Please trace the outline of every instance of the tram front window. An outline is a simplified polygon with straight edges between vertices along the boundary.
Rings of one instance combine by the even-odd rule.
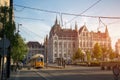
[[[42,62],[44,60],[42,58],[38,58],[37,60],[38,62]]]

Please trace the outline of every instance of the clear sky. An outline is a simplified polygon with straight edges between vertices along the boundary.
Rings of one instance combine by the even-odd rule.
[[[22,37],[26,39],[26,41],[36,41],[43,42],[46,35],[49,34],[51,27],[52,27],[57,15],[58,20],[61,20],[60,15],[55,13],[50,13],[37,10],[27,9],[29,8],[24,8],[16,6],[15,5],[20,5],[29,7],[39,9],[51,11],[56,11],[62,13],[67,13],[80,14],[84,11],[86,10],[82,15],[101,16],[116,17],[120,17],[120,9],[119,11],[120,5],[120,0],[102,0],[100,1],[95,5],[89,9],[87,9],[96,2],[99,0],[12,0],[14,1],[14,15],[20,17],[33,18],[38,19],[42,19],[40,20],[22,19],[16,17],[15,20],[16,24],[22,24],[22,26],[20,26],[20,35],[21,33]],[[87,27],[89,31],[97,31],[97,29],[99,26],[99,19],[97,18],[79,17],[75,18],[75,19],[68,23],[74,16],[70,15],[62,15],[63,25],[64,25],[63,28],[70,28],[72,25],[72,29],[74,29],[75,22],[77,22],[79,29],[82,25],[86,24]],[[108,30],[112,41],[112,46],[114,49],[115,43],[120,37],[120,19],[103,19],[103,18],[101,19],[104,24],[108,26]],[[105,28],[105,27],[101,22],[99,30],[103,32],[104,32]],[[67,23],[66,24],[66,25],[63,24]]]

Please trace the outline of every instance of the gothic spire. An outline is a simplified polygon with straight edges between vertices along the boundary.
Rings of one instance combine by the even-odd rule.
[[[106,27],[105,31],[106,35],[110,36],[109,35],[109,34],[107,26]]]
[[[76,21],[75,23],[75,30],[77,31],[78,30],[77,23]]]
[[[56,15],[55,25],[58,24],[57,16]]]
[[[106,25],[105,33],[108,33],[108,29]]]

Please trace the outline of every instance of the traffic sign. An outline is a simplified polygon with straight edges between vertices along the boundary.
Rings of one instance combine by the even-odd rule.
[[[1,56],[7,56],[8,50],[9,49],[2,50],[4,49],[0,49],[0,52]],[[4,53],[4,54],[3,55],[3,53]]]
[[[10,41],[8,39],[4,38],[0,40],[0,48],[8,48],[10,45]]]
[[[10,45],[10,41],[7,39],[5,38],[7,37],[5,37],[1,39],[0,42],[0,52],[1,56],[6,56],[8,52],[8,50],[7,50]]]

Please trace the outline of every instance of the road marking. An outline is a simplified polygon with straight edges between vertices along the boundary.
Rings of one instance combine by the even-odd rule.
[[[16,76],[15,74],[15,80],[19,80],[20,74],[19,76],[20,72],[18,69]]]
[[[38,72],[35,72],[38,74],[46,80],[51,80],[47,78],[42,74]]]

